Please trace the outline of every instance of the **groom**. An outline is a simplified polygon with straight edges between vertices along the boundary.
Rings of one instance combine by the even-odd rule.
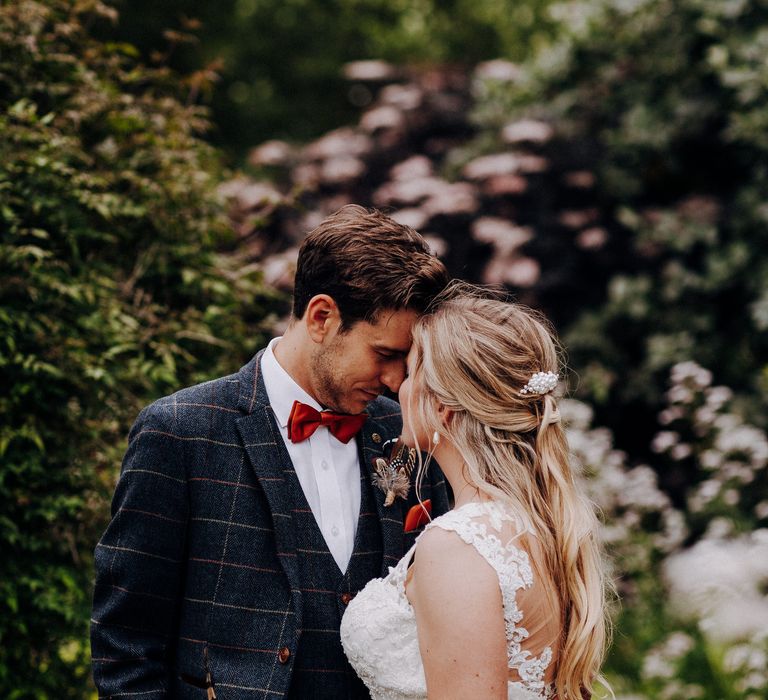
[[[92,641],[93,673],[100,697],[125,699],[368,698],[368,693],[347,662],[340,645],[339,626],[346,605],[360,588],[395,564],[415,535],[403,536],[403,518],[416,496],[384,506],[384,493],[371,484],[373,462],[402,430],[398,404],[379,395],[387,388],[396,392],[403,379],[413,323],[447,281],[445,267],[430,254],[420,234],[375,211],[348,205],[323,221],[305,240],[299,252],[291,324],[283,337],[274,340],[236,374],[183,390],[144,409],[132,429],[112,507],[112,520],[96,549]],[[426,477],[421,497],[431,498],[435,515],[449,507],[442,476],[437,472]]]

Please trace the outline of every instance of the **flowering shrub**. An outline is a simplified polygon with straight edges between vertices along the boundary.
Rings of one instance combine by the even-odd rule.
[[[588,494],[601,512],[603,524],[603,538],[621,576],[642,574],[680,546],[688,534],[683,514],[672,506],[670,499],[659,489],[655,472],[646,465],[628,468],[626,454],[614,448],[612,435],[607,428],[591,428],[592,410],[588,405],[572,399],[561,400],[561,412],[568,428],[568,439],[575,463],[581,467]]]
[[[592,221],[565,231],[543,216],[537,232],[542,277],[549,279],[547,304],[556,311],[578,299],[578,307],[560,326],[573,366],[580,370],[578,396],[594,406],[598,422],[612,428],[621,446],[637,458],[646,460],[653,417],[664,400],[665,380],[672,365],[691,360],[711,369],[751,408],[757,427],[766,428],[765,402],[768,397],[768,262],[765,158],[768,151],[768,104],[765,98],[766,65],[760,54],[768,35],[768,8],[759,3],[694,0],[588,0],[556,4],[551,11],[562,23],[555,42],[520,67],[514,80],[484,82],[479,85],[476,118],[483,128],[478,143],[504,144],[505,125],[524,118],[542,119],[552,129],[551,145],[545,153],[554,168],[568,167],[585,177],[581,187],[559,190],[563,170],[553,172],[551,197],[578,202],[582,213],[591,212]],[[586,236],[598,220],[605,242],[590,253],[576,248],[562,251],[562,238]],[[685,483],[661,482],[675,499]],[[568,276],[577,264],[583,272],[576,281]]]
[[[768,693],[768,531],[764,504],[767,495],[768,439],[764,431],[746,422],[735,410],[733,393],[726,387],[712,385],[712,373],[691,361],[673,366],[665,405],[658,416],[660,428],[651,444],[658,457],[656,470],[681,470],[685,477],[679,507],[660,489],[655,470],[643,465],[628,467],[626,455],[613,447],[613,437],[607,428],[591,428],[592,412],[587,405],[569,398],[561,402],[574,460],[581,468],[589,494],[602,513],[604,538],[622,604],[616,616],[616,633],[608,670],[620,699],[629,700],[649,699],[758,700]]]
[[[684,474],[687,487],[686,499],[692,525],[698,530],[708,528],[713,535],[724,536],[733,530],[747,532],[758,526],[768,526],[768,439],[762,430],[745,422],[739,415],[731,410],[734,400],[733,392],[725,386],[711,386],[713,374],[692,362],[675,365],[671,371],[672,386],[667,393],[668,406],[659,414],[659,421],[667,428],[658,433],[652,443],[653,450],[667,459],[662,467],[676,470]]]
[[[545,254],[562,243],[564,230],[545,218],[536,231],[542,276],[553,281],[545,291],[553,309],[579,299],[579,309],[559,324],[573,365],[581,377],[575,396],[589,403],[601,429],[589,429],[587,409],[577,405],[570,435],[593,498],[604,509],[604,536],[614,563],[622,601],[609,666],[619,697],[718,700],[766,698],[766,532],[768,528],[768,370],[768,281],[766,177],[768,106],[765,96],[768,8],[760,3],[695,0],[589,0],[556,4],[551,10],[563,25],[556,41],[506,81],[484,81],[478,87],[479,144],[518,146],[504,139],[506,123],[533,118],[550,125],[551,137],[545,156],[580,173],[580,185],[561,195],[576,198],[585,221],[568,220],[577,242],[599,221],[603,242],[590,253]],[[574,282],[567,275],[580,263],[587,272]]]

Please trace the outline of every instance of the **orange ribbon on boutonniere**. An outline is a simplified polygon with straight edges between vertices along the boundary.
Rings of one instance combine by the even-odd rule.
[[[390,459],[382,457],[374,458],[373,462],[374,468],[373,483],[386,494],[384,504],[386,506],[391,506],[396,497],[406,499],[410,488],[410,478],[416,459],[416,450],[405,445],[399,439],[386,442],[384,448],[392,443]]]
[[[414,531],[431,520],[431,500],[428,499],[411,507],[406,516],[404,523],[404,532],[407,533]]]

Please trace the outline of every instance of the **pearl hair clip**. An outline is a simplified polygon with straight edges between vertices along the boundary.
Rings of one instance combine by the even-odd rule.
[[[557,386],[558,380],[558,375],[553,372],[535,372],[528,382],[521,390],[521,394],[528,394],[543,395],[549,393]]]

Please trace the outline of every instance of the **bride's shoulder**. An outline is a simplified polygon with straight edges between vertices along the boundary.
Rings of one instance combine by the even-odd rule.
[[[449,511],[430,522],[417,540],[416,551],[416,558],[422,565],[427,564],[436,570],[445,564],[448,572],[460,570],[462,566],[474,565],[477,569],[478,558],[489,560],[488,539],[493,540],[497,547],[501,545],[499,535],[503,532],[519,532],[523,525],[506,504],[495,501],[471,502]]]
[[[494,572],[477,549],[459,532],[452,528],[439,527],[436,520],[432,522],[436,525],[425,530],[419,538],[415,551],[414,566],[418,583],[416,587],[423,594],[428,591],[431,606],[437,603],[437,608],[456,598],[460,599],[498,590],[498,582]]]
[[[498,500],[485,500],[487,501],[470,502],[451,510],[435,519],[426,526],[425,531],[437,529],[452,530],[465,537],[469,534],[501,533],[503,531],[507,533],[522,533],[530,529],[524,516],[516,512],[511,504]]]
[[[419,643],[423,648],[425,670],[432,668],[432,677],[444,678],[446,673],[460,673],[459,669],[465,667],[488,670],[497,665],[488,662],[488,658],[498,660],[498,676],[506,685],[506,639],[503,605],[497,576],[475,547],[471,546],[453,530],[434,526],[422,533],[416,547],[412,578],[407,588],[407,597],[414,611],[418,630]]]

